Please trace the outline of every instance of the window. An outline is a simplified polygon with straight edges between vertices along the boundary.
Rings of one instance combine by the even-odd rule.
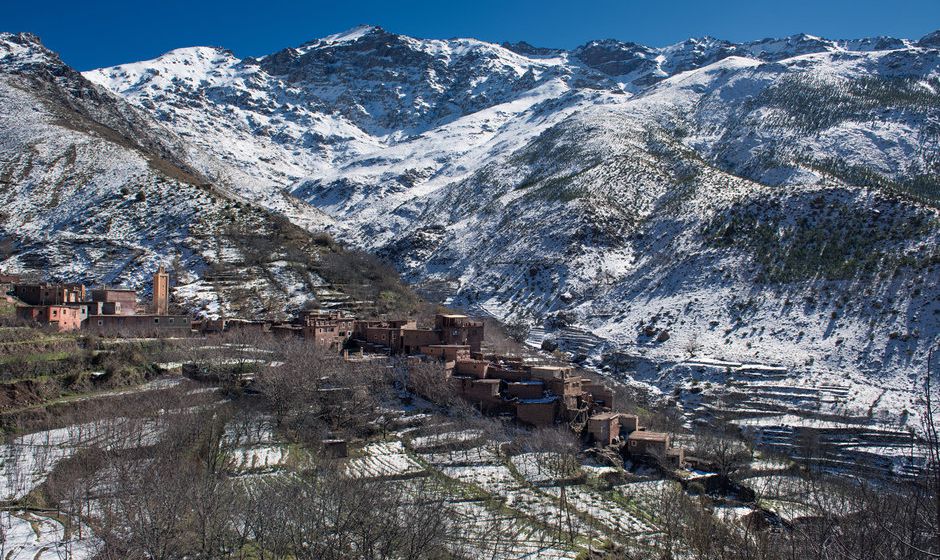
[[[159,318],[154,318],[154,323],[156,323],[154,324],[159,323]]]
[[[169,321],[170,323],[174,323],[174,318],[170,318]]]
[[[98,320],[97,323],[98,326],[102,326],[103,325],[103,321],[102,320]]]

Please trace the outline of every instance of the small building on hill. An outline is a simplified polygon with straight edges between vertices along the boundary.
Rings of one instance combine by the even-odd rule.
[[[529,399],[518,399],[515,404],[516,410],[516,418],[521,422],[536,427],[545,427],[553,425],[558,415],[559,409],[558,397],[553,395]]]
[[[340,312],[332,311],[327,312],[316,310],[301,313],[299,319],[302,329],[303,338],[311,341],[316,345],[322,348],[337,350],[341,349],[353,334],[355,319]]]
[[[186,315],[148,315],[99,315],[89,316],[85,322],[86,330],[101,334],[111,334],[129,336],[185,336],[189,334],[192,328],[192,319]]]
[[[91,300],[89,315],[132,315],[136,314],[137,308],[137,295],[136,291],[131,289],[109,288],[99,288],[90,290]]]
[[[620,439],[620,414],[612,412],[603,412],[591,416],[588,421],[588,432],[592,438],[598,445],[607,446],[611,445]]]
[[[439,345],[454,346],[468,346],[472,352],[480,352],[483,340],[484,326],[482,321],[471,319],[464,315],[450,314],[437,314],[434,329],[418,328],[416,322],[404,320],[388,321],[354,321],[353,338],[365,343],[386,348],[390,354],[412,354],[420,352],[426,347]]]
[[[84,285],[76,283],[66,284],[34,283],[19,283],[14,285],[13,291],[15,296],[24,303],[29,305],[40,306],[72,304],[78,304],[86,301],[86,290]]]
[[[658,432],[647,431],[642,429],[631,432],[628,437],[626,450],[632,456],[656,460],[662,463],[678,467],[684,463],[684,450],[680,447],[672,447],[669,434]]]
[[[53,327],[60,332],[79,330],[87,317],[87,310],[84,306],[76,305],[31,305],[17,307],[17,317],[23,320]]]

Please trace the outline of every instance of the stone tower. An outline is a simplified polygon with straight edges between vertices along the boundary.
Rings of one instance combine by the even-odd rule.
[[[153,278],[152,301],[153,313],[159,315],[167,315],[169,310],[169,275],[165,270],[164,266],[161,265]]]

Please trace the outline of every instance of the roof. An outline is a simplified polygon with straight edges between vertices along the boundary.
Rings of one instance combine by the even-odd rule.
[[[467,318],[467,316],[466,315],[458,314],[442,314],[439,316],[446,318]]]
[[[548,396],[535,399],[521,399],[517,402],[520,404],[548,404],[556,401],[558,397],[556,396]]]
[[[662,442],[668,441],[669,435],[665,433],[638,430],[630,433],[627,439],[632,440]]]
[[[102,287],[92,289],[93,292],[97,291],[102,292],[100,291],[117,292],[129,292],[136,293],[136,290],[129,288]]]
[[[620,413],[610,412],[599,413],[594,415],[590,417],[590,420],[610,420],[621,417]]]
[[[37,309],[50,308],[62,308],[79,309],[85,307],[86,302],[66,302],[64,303],[55,303],[34,305],[30,304],[18,304],[16,308],[33,308]]]

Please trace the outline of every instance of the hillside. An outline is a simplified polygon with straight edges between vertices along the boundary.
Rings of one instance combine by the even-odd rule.
[[[330,274],[347,283],[350,272],[333,262],[346,253],[326,236],[315,236],[288,220],[285,215],[304,228],[324,228],[331,220],[320,212],[281,193],[269,193],[262,205],[244,196],[246,183],[240,173],[194,147],[135,107],[96,86],[65,65],[31,35],[0,35],[0,131],[0,247],[0,269],[44,274],[53,279],[149,288],[149,276],[161,262],[171,264],[179,286],[175,295],[179,304],[206,315],[233,314],[276,317],[299,307],[312,297],[339,303],[364,294],[354,285],[347,295],[334,290]],[[351,258],[345,265],[358,283],[371,264]],[[290,205],[271,202],[274,196]]]

